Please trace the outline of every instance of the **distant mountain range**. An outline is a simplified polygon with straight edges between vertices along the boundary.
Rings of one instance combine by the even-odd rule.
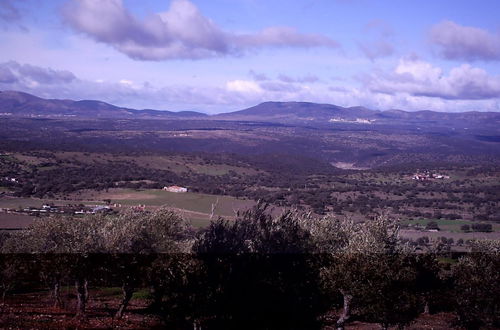
[[[29,117],[71,117],[94,118],[187,118],[206,117],[207,115],[202,113],[191,111],[171,112],[173,111],[153,110],[149,109],[139,110],[115,106],[101,101],[91,100],[74,101],[72,100],[44,99],[27,93],[15,91],[4,91],[0,93],[0,116]]]
[[[369,117],[376,113],[372,110],[361,107],[346,108],[334,105],[305,102],[265,102],[250,108],[234,112],[216,115],[217,117],[224,118],[243,118],[252,119],[267,118],[295,120],[321,120],[334,118],[335,116],[347,119],[355,119],[359,117]]]
[[[490,125],[494,123],[496,125],[500,124],[500,112],[476,112],[478,111],[453,113],[429,111],[430,110],[416,111],[391,110],[381,111],[368,109],[364,107],[344,107],[327,104],[321,104],[305,102],[265,102],[250,108],[229,113],[221,114],[214,116],[220,119],[241,120],[270,120],[278,122],[308,122],[366,124],[399,124],[403,123],[412,124],[428,124],[451,123],[459,127],[466,127],[472,125],[485,124]]]
[[[335,125],[340,124],[396,124],[439,125],[458,127],[469,127],[480,126],[497,127],[500,123],[500,112],[471,112],[451,113],[428,111],[409,112],[400,110],[391,110],[383,111],[373,110],[362,107],[343,107],[334,105],[303,102],[265,102],[250,108],[238,111],[209,116],[203,113],[192,111],[175,112],[171,111],[146,109],[139,110],[115,106],[101,101],[89,100],[75,101],[71,100],[43,99],[27,93],[14,91],[2,91],[0,95],[0,116],[25,117],[55,117],[108,118],[137,118],[182,119],[191,119],[255,121],[286,123],[302,123]]]

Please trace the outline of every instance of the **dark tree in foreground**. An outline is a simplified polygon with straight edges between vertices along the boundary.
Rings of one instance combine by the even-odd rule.
[[[70,279],[74,281],[77,300],[76,318],[85,318],[88,295],[89,280],[99,283],[105,282],[105,277],[112,280],[109,284],[121,283],[123,291],[123,298],[116,314],[118,318],[122,317],[136,287],[143,284],[146,277],[147,269],[157,254],[177,254],[184,253],[190,249],[189,226],[181,217],[171,211],[161,208],[151,213],[127,212],[120,216],[95,215],[82,218],[67,218],[57,217],[40,219],[26,230],[10,237],[4,244],[3,251],[20,255],[24,253],[36,256],[36,268],[32,271],[50,283],[53,290],[54,305],[61,307],[60,287],[62,279]]]
[[[76,318],[84,318],[88,296],[88,278],[96,273],[95,266],[101,264],[88,257],[92,254],[105,252],[102,231],[106,224],[106,218],[101,216],[75,219],[58,217],[38,220],[26,230],[12,237],[6,244],[5,248],[12,253],[27,253],[40,255],[39,265],[47,271],[49,277],[53,279],[52,283],[54,292],[55,305],[59,303],[59,291],[62,274],[74,279],[78,302],[76,314]]]
[[[115,316],[118,318],[122,318],[136,288],[146,284],[148,270],[152,267],[156,267],[156,271],[163,270],[162,277],[168,277],[170,269],[161,265],[159,261],[167,261],[169,258],[156,258],[162,254],[176,256],[189,251],[191,244],[189,233],[190,225],[180,216],[166,208],[161,208],[149,213],[129,211],[118,217],[110,217],[103,235],[106,242],[106,252],[112,256],[113,274],[121,282],[123,295],[119,308]],[[157,289],[155,299],[161,300],[162,296]],[[159,282],[153,281],[153,285]]]
[[[359,224],[344,220],[325,219],[325,224],[322,230],[318,230],[318,235],[323,236],[323,249],[331,254],[334,260],[330,265],[323,270],[323,277],[325,284],[331,290],[340,292],[343,298],[342,311],[336,323],[337,329],[343,329],[345,325],[353,315],[362,320],[378,323],[384,328],[393,325],[401,326],[410,323],[418,314],[418,297],[415,291],[416,272],[413,266],[413,251],[407,246],[399,243],[398,229],[395,223],[384,217],[378,217],[368,222]],[[331,229],[325,231],[324,227]]]
[[[233,222],[221,220],[213,222],[204,234],[195,244],[194,249],[202,263],[198,279],[199,287],[198,316],[203,329],[313,329],[319,327],[318,316],[326,310],[325,298],[320,290],[317,266],[312,249],[312,237],[305,224],[308,220],[294,212],[287,212],[279,216],[271,216],[266,210],[266,206],[261,204],[252,210],[243,213]]]
[[[195,235],[190,225],[174,212],[163,208],[150,212],[126,212],[119,215],[99,215],[80,218],[42,218],[24,231],[0,236],[0,288],[3,294],[20,288],[26,291],[39,288],[45,283],[51,285],[55,306],[61,306],[60,288],[62,283],[74,282],[78,302],[76,316],[85,319],[89,285],[109,287],[122,286],[123,298],[112,312],[117,319],[124,315],[136,288],[149,288],[151,306],[143,312],[159,314],[168,328],[179,329],[304,329],[315,329],[332,324],[341,329],[354,320],[379,324],[383,328],[408,325],[422,312],[432,312],[432,308],[456,312],[462,325],[471,329],[482,327],[500,327],[500,301],[500,247],[498,242],[469,242],[472,252],[463,254],[459,261],[456,253],[449,253],[448,238],[427,243],[417,251],[399,237],[397,223],[381,217],[357,223],[348,219],[328,217],[318,218],[292,211],[277,215],[259,203],[255,208],[237,215],[234,221],[218,219]],[[447,251],[447,259],[441,258],[443,251]],[[455,265],[448,257],[455,257]]]
[[[460,323],[468,329],[477,329],[483,326],[500,327],[500,243],[497,241],[486,241],[484,242],[472,242],[472,251],[461,258],[453,268],[454,287],[457,312],[459,317]]]

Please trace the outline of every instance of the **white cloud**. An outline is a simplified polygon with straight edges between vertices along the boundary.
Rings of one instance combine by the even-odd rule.
[[[232,81],[228,81],[226,84],[226,88],[227,90],[232,92],[247,93],[260,93],[263,91],[262,89],[257,83],[253,81],[243,80],[234,80]]]
[[[14,61],[11,61],[0,64],[0,82],[9,83],[14,83],[18,82],[22,83],[39,84],[57,84],[70,82],[76,79],[73,73],[65,70],[56,70],[49,68],[44,68],[27,64],[22,65]]]
[[[500,98],[500,76],[490,76],[485,70],[465,64],[451,69],[448,74],[445,74],[442,69],[424,61],[410,58],[411,59],[401,59],[393,72],[388,73],[384,72],[377,72],[364,77],[365,86],[371,91],[388,94],[404,93],[415,96],[424,96],[444,99],[467,100],[475,100]]]
[[[496,61],[500,60],[500,35],[491,33],[485,30],[475,27],[463,26],[451,21],[444,21],[432,27],[430,34],[430,41],[437,46],[441,56],[448,59],[459,60],[465,60],[472,61],[477,60]]]
[[[124,79],[122,79],[118,82],[121,84],[131,86],[133,85],[133,81]]]
[[[75,99],[97,99],[117,105],[139,109],[146,108],[172,110],[192,109],[214,113],[241,109],[266,101],[304,101],[335,104],[343,106],[353,106],[360,105],[377,109],[386,109],[397,108],[405,110],[418,110],[427,109],[441,111],[464,111],[469,110],[488,111],[500,111],[500,103],[499,98],[480,99],[471,97],[465,100],[454,97],[452,91],[468,89],[473,95],[484,94],[485,87],[479,84],[471,85],[470,81],[484,81],[489,90],[500,89],[498,81],[486,75],[481,69],[463,66],[450,71],[447,75],[443,75],[442,70],[419,60],[403,59],[392,73],[378,73],[378,80],[374,80],[377,75],[369,76],[362,87],[353,87],[343,81],[341,85],[318,83],[310,86],[296,81],[286,82],[279,79],[257,80],[234,79],[218,85],[193,86],[189,85],[176,85],[156,86],[147,82],[140,82],[130,79],[123,79],[113,82],[102,80],[85,80],[75,76],[71,72],[12,62],[0,64],[0,90],[20,90],[46,98]],[[29,68],[12,72],[11,67],[20,68]],[[429,85],[426,90],[422,85]],[[50,79],[45,75],[54,76]]]
[[[110,45],[119,51],[134,59],[141,60],[196,59],[227,55],[239,54],[250,48],[260,48],[269,46],[280,47],[302,47],[306,48],[322,46],[335,48],[339,46],[337,42],[323,35],[301,33],[293,28],[289,27],[268,27],[259,32],[250,34],[237,34],[222,30],[211,20],[203,15],[195,5],[187,0],[173,0],[168,11],[155,14],[142,21],[135,18],[124,6],[122,0],[70,0],[64,8],[63,13],[66,23],[77,31],[87,35],[97,41]]]

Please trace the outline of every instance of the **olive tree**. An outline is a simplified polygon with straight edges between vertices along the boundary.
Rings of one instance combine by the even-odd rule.
[[[61,278],[65,275],[71,276],[75,281],[78,302],[76,315],[79,319],[85,316],[85,309],[88,296],[88,278],[96,264],[92,259],[90,255],[105,252],[103,229],[107,220],[104,216],[95,216],[93,217],[77,218],[55,217],[38,219],[29,227],[23,231],[11,236],[5,244],[5,250],[14,253],[27,253],[39,256],[45,270],[50,270],[52,279],[55,304],[60,305],[60,296],[59,291]]]
[[[379,323],[384,329],[393,324],[404,325],[416,317],[417,311],[416,306],[417,300],[413,290],[416,273],[411,262],[412,252],[409,247],[400,243],[397,224],[386,217],[381,216],[363,223],[355,223],[348,219],[325,218],[318,222],[317,226],[314,230],[318,251],[330,257],[330,262],[323,264],[321,272],[325,287],[333,292],[338,291],[342,297],[342,311],[336,322],[337,329],[343,329],[346,323],[350,320],[353,310],[361,317],[368,321]]]
[[[106,252],[113,256],[114,275],[119,277],[122,284],[123,297],[115,317],[122,318],[135,289],[143,279],[141,274],[157,274],[149,280],[161,278],[158,274],[159,269],[166,277],[170,274],[169,265],[165,265],[167,258],[158,258],[158,255],[169,255],[174,256],[190,251],[192,240],[190,236],[191,228],[189,223],[180,216],[167,208],[160,208],[152,212],[139,212],[130,210],[117,217],[110,217],[103,229],[103,236]],[[156,280],[152,285],[156,305],[162,296],[160,282]],[[149,269],[156,266],[156,270]]]
[[[313,329],[319,327],[318,318],[325,310],[328,304],[324,304],[319,285],[319,275],[315,258],[312,238],[307,224],[311,219],[305,215],[290,211],[274,216],[263,203],[252,209],[238,214],[235,221],[220,220],[213,221],[203,235],[196,240],[194,250],[201,262],[201,269],[196,281],[198,283],[197,314],[199,323],[205,328],[228,328],[251,329],[262,328]]]
[[[500,327],[500,241],[471,241],[471,251],[461,258],[453,268],[453,277],[455,281],[454,286],[456,307],[460,323],[468,329],[476,329],[482,326]]]

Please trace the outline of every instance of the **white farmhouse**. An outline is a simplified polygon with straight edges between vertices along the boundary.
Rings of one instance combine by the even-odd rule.
[[[162,190],[170,192],[179,193],[185,193],[189,190],[188,189],[184,187],[174,186],[164,186]]]

